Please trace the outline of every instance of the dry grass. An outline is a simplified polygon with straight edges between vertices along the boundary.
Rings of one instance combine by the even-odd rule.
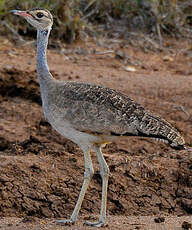
[[[55,18],[54,31],[54,35],[56,39],[63,40],[70,42],[80,38],[84,38],[88,35],[95,35],[101,31],[112,31],[111,35],[112,35],[118,32],[119,36],[124,36],[122,27],[127,29],[130,31],[141,30],[145,33],[152,33],[158,35],[161,43],[161,34],[164,33],[173,36],[180,36],[185,34],[187,35],[190,30],[190,26],[192,23],[192,4],[191,0],[112,0],[44,0],[38,1],[32,0],[0,0],[0,23],[2,23],[0,30],[1,33],[12,34],[11,28],[15,28],[16,32],[22,35],[29,34],[33,36],[32,30],[30,26],[18,17],[19,18],[14,17],[7,12],[12,9],[26,9],[38,7],[47,8],[53,13]]]

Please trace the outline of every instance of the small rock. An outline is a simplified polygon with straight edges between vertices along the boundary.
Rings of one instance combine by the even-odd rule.
[[[0,178],[0,182],[4,182],[2,183],[10,181],[10,177],[9,179],[6,175],[1,175]],[[0,151],[1,151],[1,150],[0,149]]]
[[[186,221],[185,220],[182,224],[182,229],[188,230],[192,229],[192,224]]]
[[[118,50],[117,50],[115,54],[115,57],[118,59],[123,59],[124,60],[126,56],[126,53],[122,52],[124,51]]]
[[[124,66],[124,69],[129,72],[135,72],[136,71],[135,67],[129,66]]]
[[[35,218],[31,216],[25,216],[22,220],[23,223],[32,222],[36,221],[35,220]]]
[[[161,223],[165,221],[165,218],[163,217],[156,217],[154,220],[155,223]]]
[[[81,47],[78,47],[75,51],[76,54],[81,55],[86,55],[90,54],[89,50],[86,49]]]
[[[90,59],[87,57],[88,56],[84,57],[84,61],[88,61]]]
[[[172,62],[174,61],[174,58],[170,56],[167,55],[163,57],[163,61],[167,61]]]
[[[189,213],[192,213],[192,200],[191,199],[183,198],[181,200],[181,205],[183,209]]]
[[[5,69],[10,70],[14,67],[10,65],[7,65],[6,64]]]
[[[41,172],[42,171],[40,167],[39,165],[38,167],[38,165],[34,163],[35,164],[33,164],[29,167],[31,168],[33,172]]]
[[[179,70],[176,70],[175,73],[181,75],[188,75],[186,71],[187,70],[181,70],[183,69]]]
[[[47,207],[41,207],[41,211],[42,215],[46,217],[47,218],[53,217],[53,212]]]
[[[3,190],[1,193],[2,199],[7,200],[8,200],[8,193],[7,192]]]

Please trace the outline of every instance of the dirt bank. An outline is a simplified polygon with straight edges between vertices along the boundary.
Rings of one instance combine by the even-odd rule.
[[[56,51],[52,50],[48,52],[50,67],[53,74],[58,79],[90,82],[118,89],[154,112],[160,115],[174,125],[184,135],[188,148],[187,150],[177,151],[171,149],[167,146],[149,139],[139,138],[130,138],[109,145],[104,148],[103,152],[110,169],[110,174],[108,194],[108,204],[109,226],[105,229],[112,229],[113,222],[120,225],[120,229],[126,228],[129,221],[136,221],[125,216],[132,216],[139,217],[144,215],[149,216],[186,216],[192,214],[192,152],[191,148],[192,142],[192,80],[190,48],[188,43],[179,43],[175,44],[182,52],[175,54],[174,49],[168,53],[143,52],[139,49],[128,46],[124,48],[118,43],[109,48],[114,52],[102,52],[110,49],[103,46],[95,46],[92,42],[85,45],[79,44],[65,48],[70,52],[61,55]],[[0,50],[1,55],[0,72],[0,217],[20,217],[31,216],[35,218],[65,218],[70,216],[78,196],[83,178],[84,165],[81,151],[75,144],[57,134],[44,119],[42,113],[38,82],[36,77],[34,51],[32,47],[25,47],[15,48],[9,43],[4,46],[3,41]],[[83,219],[92,218],[100,212],[101,180],[94,152],[92,152],[93,160],[95,164],[96,171],[82,206],[81,213]],[[126,65],[124,59],[117,54],[118,49],[129,55]],[[19,228],[22,219],[8,219],[14,222],[12,227],[7,225],[6,229],[11,229],[17,222]],[[138,222],[140,229],[146,229],[144,224],[149,221],[145,219]],[[130,65],[135,68],[136,72],[128,72],[125,67]],[[182,225],[184,218],[178,221],[178,226]],[[151,223],[159,225],[150,217]],[[40,224],[45,220],[39,220]],[[125,222],[121,221],[123,217]]]

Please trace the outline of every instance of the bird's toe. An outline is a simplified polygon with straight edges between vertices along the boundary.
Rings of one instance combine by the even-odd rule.
[[[58,225],[72,225],[76,222],[71,220],[72,219],[66,219],[64,220],[57,220],[54,222]]]
[[[97,227],[101,227],[105,226],[105,222],[104,221],[92,222],[86,221],[85,220],[84,225],[89,226]]]

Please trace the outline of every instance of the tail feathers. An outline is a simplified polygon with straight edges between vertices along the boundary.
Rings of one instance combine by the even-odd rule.
[[[169,144],[170,146],[171,147],[175,149],[183,149],[184,147],[185,142],[183,137],[181,135],[173,126],[163,119],[157,116],[156,116],[146,113],[143,117],[140,123],[139,128],[140,132],[143,133],[146,137],[146,135],[150,137],[150,136],[157,139]]]
[[[172,145],[172,143],[169,143],[169,141],[165,139],[155,138],[153,138],[154,140],[158,142],[162,142],[168,144],[169,144],[169,145],[172,149],[179,150],[185,149],[185,146],[183,145]]]
[[[145,113],[140,121],[135,122],[136,126],[135,127],[137,131],[136,133],[124,132],[126,133],[119,134],[112,132],[111,135],[120,136],[134,136],[147,137],[155,139],[157,141],[162,142],[168,144],[171,148],[176,149],[185,149],[184,145],[185,143],[184,139],[179,132],[166,121],[161,118],[157,116],[152,115],[148,113]]]

